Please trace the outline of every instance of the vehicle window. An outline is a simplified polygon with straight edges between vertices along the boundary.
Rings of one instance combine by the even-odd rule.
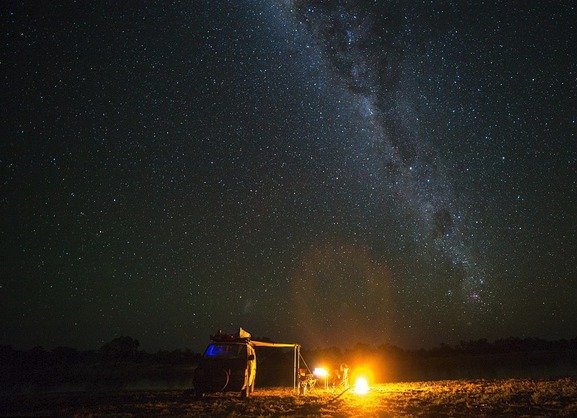
[[[243,345],[225,344],[212,344],[207,347],[204,355],[205,357],[216,358],[235,358],[240,357],[243,353],[245,348]]]

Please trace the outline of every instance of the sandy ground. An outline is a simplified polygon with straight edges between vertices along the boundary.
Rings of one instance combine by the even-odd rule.
[[[89,393],[85,392],[6,396],[0,398],[0,415],[116,416],[123,417],[151,415],[213,417],[217,416],[238,417],[279,416],[306,417],[329,416],[339,417],[358,416],[475,416],[484,415],[577,416],[577,378],[541,380],[510,379],[506,380],[463,380],[372,385],[368,395],[357,395],[350,391],[337,398],[338,391],[315,389],[305,396],[295,396],[291,389],[281,388],[257,389],[252,398],[245,400],[239,398],[237,394],[214,394],[196,401],[191,394],[181,391],[130,391]]]

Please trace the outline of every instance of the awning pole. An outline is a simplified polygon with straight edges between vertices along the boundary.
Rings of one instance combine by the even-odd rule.
[[[298,372],[300,369],[300,345],[297,344],[296,348],[297,350],[296,363],[297,381],[297,389],[296,387],[297,392],[299,391],[299,387],[298,386],[300,383],[298,379]]]
[[[296,345],[294,346],[293,355],[293,392],[294,392],[296,388],[297,370],[297,349],[298,345]]]

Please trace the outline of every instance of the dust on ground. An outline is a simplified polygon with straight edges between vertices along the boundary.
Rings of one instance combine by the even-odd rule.
[[[126,417],[149,415],[213,417],[297,417],[402,416],[422,416],[521,415],[542,416],[577,415],[577,377],[542,380],[518,379],[484,380],[455,380],[424,382],[396,383],[373,385],[367,395],[356,395],[351,389],[339,397],[340,391],[316,389],[304,396],[298,396],[289,388],[258,388],[250,399],[241,399],[236,393],[215,394],[197,400],[189,391],[176,390],[156,391],[83,392],[34,394],[5,396],[0,398],[0,415],[71,416],[103,416]]]

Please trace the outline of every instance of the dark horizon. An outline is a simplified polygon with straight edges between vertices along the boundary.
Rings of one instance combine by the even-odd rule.
[[[511,336],[505,338],[490,340],[483,338],[458,342],[454,344],[441,343],[430,347],[403,347],[388,343],[376,344],[369,344],[358,341],[345,346],[309,347],[301,346],[301,352],[307,355],[313,354],[316,358],[324,353],[326,356],[325,361],[336,356],[343,356],[348,353],[371,352],[381,351],[387,353],[392,353],[426,357],[435,356],[510,354],[522,352],[533,353],[541,351],[550,352],[573,351],[577,350],[577,336],[569,339],[549,340],[532,337],[522,338]],[[69,357],[74,354],[100,354],[111,359],[126,360],[135,361],[139,353],[149,356],[163,355],[178,357],[181,361],[189,357],[179,357],[183,355],[196,357],[203,354],[205,347],[215,342],[211,339],[199,350],[195,350],[190,347],[170,348],[161,348],[153,351],[147,350],[141,346],[138,339],[128,335],[122,335],[112,339],[101,346],[88,349],[80,349],[68,346],[45,347],[37,346],[26,349],[19,348],[12,345],[0,345],[1,356],[3,361],[7,360],[6,354],[12,352],[33,355],[37,353],[47,355],[55,353],[59,356]],[[252,337],[253,341],[265,341],[279,343],[285,343],[288,341],[274,341],[266,337],[256,338]],[[292,360],[292,350],[284,350],[284,354],[289,354]]]
[[[553,340],[574,338],[577,333],[577,62],[577,10],[573,1],[458,4],[299,0],[221,2],[202,0],[136,4],[112,1],[93,3],[20,1],[0,3],[3,108],[0,112],[0,345],[96,348],[120,335],[132,335],[148,350],[203,346],[217,329],[232,332],[240,326],[277,341],[297,341],[308,347],[331,347],[347,342],[388,343],[403,347],[428,347],[481,338],[532,337]]]
[[[409,350],[391,345],[372,346],[360,343],[344,349],[335,347],[309,349],[301,347],[301,366],[312,370],[317,367],[328,369],[332,375],[343,364],[356,371],[363,370],[370,372],[370,380],[374,383],[439,380],[458,380],[493,379],[556,379],[574,375],[577,371],[577,337],[570,340],[549,341],[537,339],[511,338],[493,341],[484,340],[464,341],[454,346],[444,344],[428,349]],[[125,336],[111,340],[97,350],[80,351],[69,347],[58,347],[52,350],[36,347],[26,352],[0,345],[0,368],[5,378],[0,384],[0,393],[24,391],[34,388],[38,391],[53,391],[67,387],[82,391],[140,388],[158,389],[189,390],[194,370],[203,360],[202,352],[187,350],[162,350],[152,353],[140,349],[138,340]],[[258,386],[291,386],[293,382],[294,353],[292,347],[283,349],[259,346],[255,348],[259,366],[257,376]]]
[[[508,345],[514,348],[508,351],[515,351],[514,346],[522,347],[521,351],[544,350],[548,347],[556,350],[564,347],[577,349],[577,337],[556,339],[544,339],[537,337],[522,337],[512,336],[490,340],[484,337],[467,340],[463,340],[450,344],[443,342],[433,345],[417,347],[406,347],[386,342],[370,344],[360,341],[351,342],[345,345],[319,346],[307,346],[298,341],[274,340],[264,336],[251,338],[257,341],[266,341],[280,343],[296,343],[300,345],[303,352],[309,352],[338,351],[342,352],[358,350],[360,346],[372,349],[377,349],[385,348],[393,350],[398,350],[409,353],[428,352],[457,352],[461,350],[466,352],[476,345],[501,349]],[[40,349],[48,353],[62,349],[71,349],[78,352],[97,352],[114,341],[124,339],[135,341],[137,345],[136,350],[149,354],[153,354],[161,352],[190,352],[196,354],[202,354],[207,346],[213,341],[209,338],[203,343],[199,342],[200,349],[196,349],[192,346],[178,347],[159,347],[153,350],[141,346],[139,338],[126,334],[116,336],[101,346],[88,348],[80,348],[72,346],[61,345],[52,347],[48,346],[18,347],[11,344],[1,344],[0,348],[23,352],[29,352]]]

